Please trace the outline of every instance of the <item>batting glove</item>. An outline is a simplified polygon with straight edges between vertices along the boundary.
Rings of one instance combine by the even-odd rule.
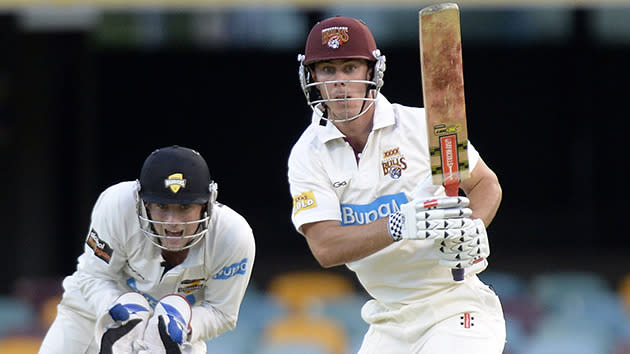
[[[443,239],[455,234],[457,234],[457,230],[465,229],[472,226],[473,222],[470,218],[472,211],[468,208],[469,202],[469,198],[457,196],[459,197],[451,197],[425,198],[412,201],[401,206],[400,210],[389,215],[388,220],[388,230],[390,235],[394,241],[399,241],[403,239],[434,239],[438,238]]]
[[[175,354],[188,353],[192,351],[192,347],[189,338],[191,332],[190,323],[192,316],[192,310],[190,305],[186,299],[179,295],[173,294],[163,297],[156,306],[153,317],[150,319],[144,334],[143,344],[144,348],[140,353],[156,353]]]
[[[472,225],[465,228],[459,229],[442,239],[437,239],[436,241],[438,252],[439,264],[451,268],[455,268],[459,269],[468,267],[481,262],[489,256],[490,252],[489,244],[486,229],[481,219],[474,219]]]
[[[103,354],[120,353],[130,353],[135,351],[135,341],[143,336],[147,324],[147,320],[151,317],[152,311],[146,299],[141,294],[134,292],[129,292],[120,296],[110,307],[107,312],[98,319],[95,329],[96,333],[96,338],[100,346],[99,353]]]

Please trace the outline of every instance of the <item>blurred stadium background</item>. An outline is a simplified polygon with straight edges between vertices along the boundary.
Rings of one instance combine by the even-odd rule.
[[[118,181],[136,178],[143,160],[155,147],[176,144],[197,148],[205,157],[220,188],[219,199],[245,215],[255,229],[258,251],[251,284],[243,304],[237,329],[207,343],[211,353],[355,353],[366,327],[360,318],[360,306],[366,297],[346,268],[321,270],[290,222],[291,201],[286,180],[286,161],[290,148],[311,116],[297,82],[296,54],[301,53],[307,32],[318,19],[337,14],[361,17],[372,29],[388,64],[383,92],[390,100],[410,105],[422,105],[417,37],[417,11],[433,1],[370,1],[286,0],[248,1],[172,0],[158,1],[0,0],[0,144],[1,186],[0,221],[4,230],[0,239],[0,353],[33,353],[54,315],[62,277],[71,273],[82,248],[92,205],[101,190]],[[630,78],[630,4],[626,1],[534,1],[461,0],[463,48],[470,139],[499,176],[504,190],[504,202],[490,230],[492,246],[489,269],[480,276],[494,287],[503,301],[508,325],[507,354],[575,354],[630,353],[630,265],[625,221],[627,215],[628,97]]]

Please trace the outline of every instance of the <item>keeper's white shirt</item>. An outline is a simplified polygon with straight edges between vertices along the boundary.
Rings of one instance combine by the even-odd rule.
[[[215,203],[209,223],[208,232],[200,242],[191,248],[185,260],[165,273],[160,249],[149,241],[140,230],[136,212],[136,182],[128,181],[111,186],[100,195],[93,209],[89,234],[86,240],[84,252],[78,259],[77,271],[63,281],[64,291],[61,306],[79,313],[88,319],[95,320],[102,315],[119,295],[129,291],[137,291],[144,295],[153,307],[166,294],[181,294],[191,303],[193,311],[191,326],[193,330],[191,342],[209,339],[235,327],[239,312],[239,308],[251,275],[255,254],[255,244],[252,230],[244,218],[228,207],[219,203]],[[89,328],[86,332],[93,336],[94,328]]]
[[[293,198],[292,220],[299,233],[303,224],[327,220],[338,220],[343,225],[364,224],[386,216],[413,198],[414,188],[430,175],[430,163],[428,151],[426,122],[424,108],[410,107],[390,103],[384,96],[379,94],[376,101],[373,128],[357,164],[353,148],[344,140],[344,136],[330,121],[321,126],[319,117],[313,113],[312,121],[293,147],[288,161],[288,174],[291,194]],[[368,293],[377,300],[384,303],[410,303],[428,296],[453,285],[450,269],[439,265],[433,240],[404,240],[395,243],[363,259],[346,264],[356,275]],[[469,163],[471,172],[479,160],[479,155],[469,142],[468,149]],[[482,262],[473,268],[467,268],[466,277],[471,278],[486,267],[487,262]],[[438,193],[444,194],[442,187]]]

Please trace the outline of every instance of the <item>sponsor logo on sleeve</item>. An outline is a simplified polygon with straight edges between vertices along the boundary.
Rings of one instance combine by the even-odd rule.
[[[246,273],[248,260],[249,259],[245,258],[239,262],[233,264],[225,267],[212,277],[214,279],[219,279],[223,280],[228,279],[237,275],[243,275]]]
[[[315,208],[317,205],[314,195],[313,191],[307,191],[293,197],[293,215],[295,215],[299,212],[303,210]]]
[[[342,217],[341,225],[360,225],[370,223],[378,219],[385,217],[394,212],[400,210],[400,206],[408,201],[404,193],[396,193],[398,194],[386,195],[378,198],[368,204],[342,204],[340,205]]]
[[[104,261],[109,264],[113,253],[113,249],[105,242],[100,239],[97,233],[94,229],[91,229],[86,240],[86,244],[93,250],[95,256],[96,256]]]

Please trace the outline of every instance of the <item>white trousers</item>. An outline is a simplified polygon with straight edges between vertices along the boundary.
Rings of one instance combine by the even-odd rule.
[[[94,337],[94,331],[95,321],[82,316],[63,305],[59,305],[57,309],[57,316],[48,331],[42,343],[39,354],[61,354],[65,353],[72,354],[98,353],[98,347]]]
[[[369,301],[362,307],[362,317],[370,325],[358,354],[374,354],[386,352],[390,354],[499,354],[503,352],[506,338],[506,331],[502,308],[499,299],[493,291],[476,277],[471,277],[447,290],[411,304],[384,304],[374,300]]]

